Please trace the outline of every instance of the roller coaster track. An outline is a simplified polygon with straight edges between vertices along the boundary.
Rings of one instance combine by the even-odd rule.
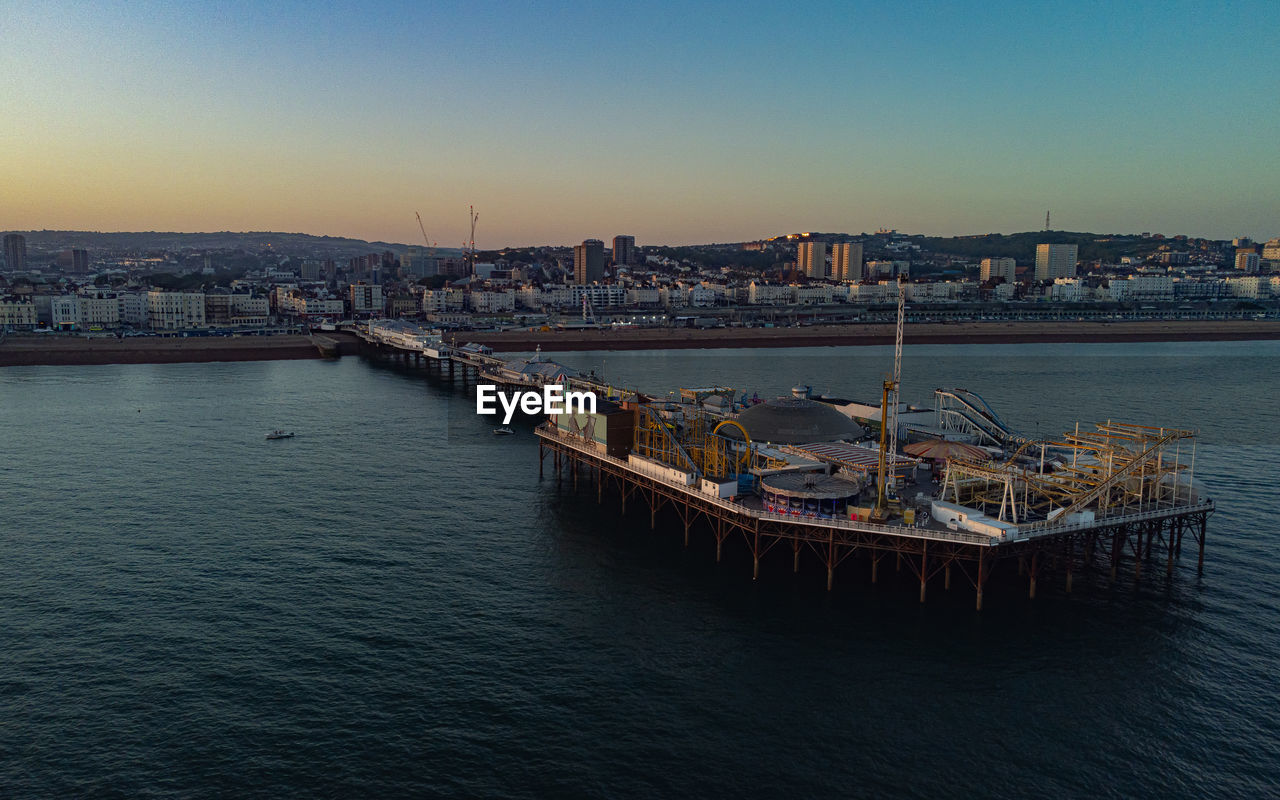
[[[940,423],[946,428],[959,421],[959,427],[970,429],[1000,447],[1014,447],[1028,444],[1032,440],[1009,427],[980,395],[963,389],[949,389],[941,388],[935,390],[936,405]]]

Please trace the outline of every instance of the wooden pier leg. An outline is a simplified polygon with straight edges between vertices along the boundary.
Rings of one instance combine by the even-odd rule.
[[[544,447],[543,440],[539,437],[539,477],[543,478],[544,456]]]
[[[758,579],[760,558],[760,536],[758,531],[754,535],[753,556],[753,581]]]
[[[1204,556],[1206,532],[1206,521],[1202,516],[1199,526],[1200,529],[1199,542],[1198,571],[1203,573],[1204,561]]]
[[[920,587],[919,602],[923,604],[926,600],[927,576],[928,565],[927,544],[927,539],[922,545],[920,579]]]
[[[827,563],[827,590],[831,591],[833,587],[834,566],[835,562],[834,553],[834,532],[829,533],[829,545]]]
[[[1072,592],[1073,560],[1073,549],[1072,540],[1068,538],[1066,544],[1065,567],[1066,572],[1065,585],[1065,590],[1068,595]]]
[[[878,563],[882,556],[878,554],[873,554],[871,561],[871,583],[876,585],[878,577]]]
[[[798,539],[793,539],[793,573],[798,574],[800,557],[800,543]]]
[[[574,492],[577,492],[578,488],[578,462],[576,458],[571,463],[571,472]]]
[[[1121,534],[1118,529],[1113,535],[1113,543],[1111,556],[1110,575],[1110,582],[1115,583],[1118,577],[1118,567],[1121,551]]]
[[[601,475],[601,479],[597,481],[596,487],[597,489],[597,500],[598,504],[602,504],[603,478]]]
[[[1175,541],[1174,527],[1171,523],[1167,536],[1167,557],[1166,572],[1167,576],[1172,577],[1174,569]]]
[[[976,610],[981,611],[983,607],[983,589],[985,581],[985,574],[984,570],[985,564],[985,551],[980,550],[978,562],[976,586]]]
[[[651,530],[656,530],[656,513],[657,507],[655,503],[651,502]]]
[[[951,586],[951,564],[949,561],[944,568],[944,590],[950,591]]]
[[[689,545],[690,521],[686,514],[683,519],[684,523],[684,547],[687,549]]]
[[[1029,573],[1029,599],[1035,599],[1036,595],[1038,567],[1038,553],[1034,553],[1032,557]]]

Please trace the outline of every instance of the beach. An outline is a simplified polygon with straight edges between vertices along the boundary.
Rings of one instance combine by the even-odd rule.
[[[0,366],[67,365],[215,362],[308,359],[322,357],[319,347],[311,337],[298,335],[211,337],[129,337],[121,339],[102,335],[88,337],[53,334],[9,335],[0,340]],[[339,354],[356,353],[355,337],[343,334],[327,333],[324,337],[337,342]]]
[[[539,347],[544,351],[686,349],[893,345],[895,328],[890,324],[850,324],[846,325],[819,325],[795,328],[716,328],[703,330],[663,328],[605,328],[586,330],[535,330],[456,333],[457,343],[472,342],[486,345],[497,351],[529,351]],[[1171,320],[1108,322],[1072,321],[1035,321],[939,323],[914,323],[904,326],[904,343],[908,344],[1051,343],[1268,340],[1280,338],[1280,320]]]
[[[351,333],[325,333],[323,339],[297,335],[221,337],[87,337],[42,334],[10,335],[0,341],[0,366],[210,362],[307,359],[323,357],[317,342],[331,342],[338,356],[358,353],[358,341]],[[486,345],[498,352],[613,350],[649,350],[893,345],[894,327],[888,324],[850,324],[781,328],[615,328],[481,332],[464,331],[446,334],[446,342],[461,344],[470,342]],[[1261,340],[1280,339],[1280,320],[1178,321],[1117,322],[1037,321],[908,324],[904,331],[905,344],[1096,343]]]

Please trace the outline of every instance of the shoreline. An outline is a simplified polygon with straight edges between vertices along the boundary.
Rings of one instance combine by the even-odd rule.
[[[893,324],[852,324],[786,328],[650,329],[601,329],[589,332],[573,331],[515,331],[456,334],[458,343],[472,342],[492,347],[495,352],[527,352],[539,347],[544,351],[709,349],[865,346],[891,346],[894,342]],[[1257,341],[1280,340],[1280,320],[1253,320],[1201,321],[1181,320],[1173,321],[1095,322],[1042,322],[914,323],[904,328],[904,344],[974,344],[1115,343],[1201,341]]]
[[[64,366],[87,365],[196,363],[318,359],[323,357],[317,344],[311,337],[299,335],[171,338],[145,337],[118,339],[113,337],[27,336],[9,335],[0,342],[0,367],[17,366]],[[357,340],[350,336],[327,333],[325,337],[335,344],[339,354],[355,354]]]
[[[590,331],[547,331],[460,332],[446,335],[449,342],[485,344],[497,352],[528,352],[540,347],[545,352],[872,346],[893,345],[893,324],[849,324],[798,328],[636,329],[598,329]],[[316,359],[323,357],[312,337],[298,335],[226,337],[134,338],[10,335],[0,341],[0,367],[191,363]],[[904,330],[904,344],[1138,343],[1147,342],[1280,340],[1280,320],[1093,322],[1037,322],[911,323]],[[335,345],[339,356],[358,353],[358,339],[347,333],[326,333],[322,337]]]

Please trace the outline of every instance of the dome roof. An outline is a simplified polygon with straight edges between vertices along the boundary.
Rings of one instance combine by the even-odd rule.
[[[781,397],[750,407],[734,419],[746,429],[752,440],[780,444],[799,444],[857,438],[862,431],[852,420],[827,404],[805,398]],[[736,430],[729,428],[724,431],[728,436],[735,436]]]

